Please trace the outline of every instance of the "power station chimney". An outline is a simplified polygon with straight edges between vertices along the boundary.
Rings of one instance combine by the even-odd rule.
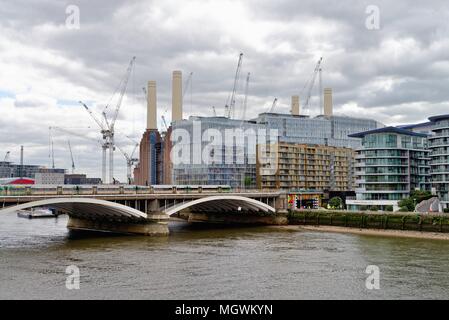
[[[172,84],[172,121],[177,121],[182,120],[183,115],[182,114],[182,72],[180,71],[173,71]]]
[[[147,130],[157,130],[157,102],[156,85],[156,81],[148,81],[147,100]]]
[[[300,111],[299,96],[295,95],[291,97],[291,111],[292,115],[300,115]]]
[[[22,144],[20,151],[20,177],[23,178],[24,174],[24,148]]]
[[[333,112],[332,90],[331,88],[330,88],[324,88],[324,115],[327,116],[332,116]]]

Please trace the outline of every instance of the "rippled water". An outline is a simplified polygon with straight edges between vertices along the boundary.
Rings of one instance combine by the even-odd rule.
[[[170,223],[170,237],[156,237],[112,236],[95,233],[70,233],[66,228],[67,217],[62,216],[57,219],[27,220],[11,215],[2,215],[0,219],[0,299],[72,299],[111,298],[178,299],[341,299],[422,298],[426,299],[449,298],[449,241],[367,236],[305,231],[289,231],[266,227],[242,228],[226,228],[196,227],[180,222]],[[380,290],[367,290],[365,286],[365,267],[375,264],[381,269]],[[81,279],[80,290],[68,290],[65,286],[66,277],[65,270],[70,264],[80,267]]]

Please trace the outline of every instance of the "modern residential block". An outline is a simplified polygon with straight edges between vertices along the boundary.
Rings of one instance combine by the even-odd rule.
[[[427,147],[427,135],[395,127],[387,127],[379,129],[348,135],[352,137],[361,138],[362,148],[357,150],[355,172],[357,177],[356,200],[347,200],[348,209],[359,209],[364,206],[369,207],[374,206],[383,211],[386,206],[392,206],[397,211],[399,200],[409,197],[411,190],[430,190],[430,178],[429,151]]]

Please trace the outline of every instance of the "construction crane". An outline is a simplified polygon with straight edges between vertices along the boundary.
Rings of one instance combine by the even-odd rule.
[[[66,134],[75,136],[97,143],[101,145],[102,144],[102,140],[90,137],[86,135],[82,134],[78,131],[71,130],[67,128],[59,127],[55,126],[51,126],[50,128],[49,126],[49,130],[55,130]]]
[[[312,90],[314,86],[316,79],[317,75],[319,75],[319,87],[320,85],[319,92],[320,106],[320,110],[321,112],[322,105],[322,101],[321,94],[322,96],[321,81],[321,66],[323,58],[321,57],[318,61],[313,72],[312,77],[305,85],[302,92],[305,90],[306,96],[305,94],[304,110],[307,110],[309,107],[309,105],[312,93]]]
[[[164,115],[162,115],[161,118],[165,127],[165,130],[168,131],[168,126]]]
[[[132,166],[139,161],[138,159],[134,157],[134,154],[136,150],[139,145],[140,144],[135,141],[134,141],[128,137],[127,138],[134,142],[134,147],[130,155],[123,150],[120,146],[116,145],[116,146],[123,155],[125,157],[127,166],[127,176],[128,184],[131,184],[132,178],[131,180],[131,176]]]
[[[185,82],[184,87],[184,89],[182,95],[183,101],[184,99],[184,97],[187,91],[188,86],[190,85],[192,80],[193,72],[190,72],[188,77]]]
[[[274,111],[277,104],[278,99],[276,97],[273,101],[272,105],[268,112],[269,113],[275,112]]]
[[[230,118],[234,118],[235,114],[235,97],[239,79],[240,72],[242,64],[243,57],[243,53],[240,53],[234,80],[233,88],[229,98],[225,106],[225,117]]]
[[[247,101],[249,86],[250,77],[250,73],[248,71],[247,75],[245,88],[245,92],[243,105],[243,109],[242,120],[244,121],[246,119]]]
[[[65,134],[78,137],[97,143],[101,146],[103,145],[103,141],[102,140],[93,138],[82,134],[78,131],[73,131],[66,128],[59,127],[55,126],[51,127],[49,127],[49,132],[50,137],[52,136],[51,131],[52,133],[52,130],[58,131]],[[71,156],[72,162],[72,174],[75,168],[74,162],[70,141],[68,141],[69,148]],[[52,154],[53,146],[53,139],[51,143],[52,148],[51,150]],[[53,168],[54,166],[54,155],[53,157]]]
[[[54,147],[53,138],[51,132],[51,127],[49,127],[49,154],[48,154],[51,165],[51,166],[54,170],[55,167],[54,154]]]
[[[125,74],[124,78],[120,82],[119,86],[120,90],[119,91],[118,100],[112,115],[111,119],[108,119],[106,112],[106,110],[109,106],[107,105],[104,109],[102,113],[103,118],[104,122],[100,121],[88,107],[81,100],[80,102],[92,118],[97,124],[100,128],[100,132],[103,138],[102,149],[102,177],[103,181],[106,181],[106,151],[109,150],[109,183],[113,183],[114,159],[115,144],[114,143],[115,125],[124,95],[125,94],[128,82],[136,57],[132,57]]]
[[[215,106],[212,106],[213,112],[214,117],[218,116],[217,115]]]
[[[10,151],[7,151],[4,158],[4,162],[8,162],[10,155]]]
[[[70,140],[68,140],[68,145],[70,153],[72,165],[71,163],[71,173],[74,174],[75,168],[74,158],[73,156]]]

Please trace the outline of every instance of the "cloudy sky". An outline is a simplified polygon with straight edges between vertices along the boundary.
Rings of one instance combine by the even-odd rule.
[[[206,1],[120,1],[114,0],[92,1],[6,0],[0,6],[0,161],[11,150],[11,161],[19,161],[20,145],[25,146],[25,163],[49,165],[49,126],[64,127],[95,140],[99,138],[99,131],[89,115],[76,101],[83,100],[99,115],[107,103],[114,107],[116,100],[115,91],[132,56],[137,56],[116,126],[118,143],[129,153],[134,148],[126,135],[139,140],[145,126],[145,103],[142,88],[147,80],[156,80],[158,87],[158,113],[170,120],[172,70],[182,70],[185,78],[193,71],[192,82],[185,95],[185,114],[212,115],[211,105],[221,114],[231,89],[239,52],[244,52],[241,84],[238,92],[243,92],[245,74],[251,72],[247,116],[251,117],[269,109],[275,96],[279,99],[277,111],[288,112],[291,95],[301,93],[319,57],[323,57],[323,86],[334,88],[335,113],[372,118],[386,124],[400,124],[423,121],[430,115],[449,113],[449,5],[446,0],[410,1],[351,0],[343,1],[292,0]],[[77,172],[85,172],[92,176],[100,176],[101,151],[95,141],[54,131],[55,166],[69,168],[71,163],[67,145],[68,138],[72,144]],[[124,157],[116,152],[116,177],[123,180],[126,172]],[[79,7],[79,29],[73,27],[71,4]],[[379,9],[379,29],[374,26],[372,5]],[[313,99],[308,114],[318,114],[317,99]],[[237,98],[237,108],[241,107],[242,93]]]

